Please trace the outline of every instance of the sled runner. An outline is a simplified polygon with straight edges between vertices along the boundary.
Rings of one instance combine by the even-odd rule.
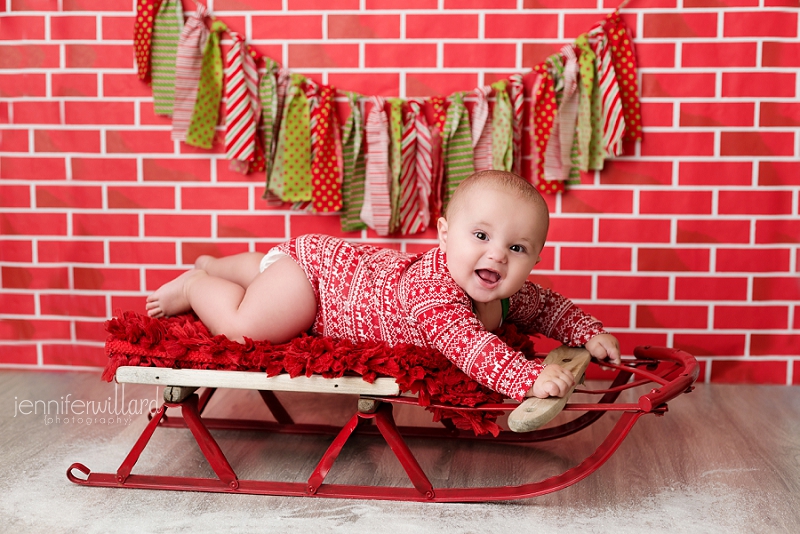
[[[520,403],[475,390],[475,384],[453,377],[445,362],[440,362],[444,370],[427,366],[424,380],[416,368],[396,370],[384,356],[396,349],[379,346],[340,345],[325,339],[326,349],[320,353],[318,340],[301,340],[288,346],[248,347],[247,364],[258,370],[245,370],[234,343],[219,336],[211,337],[191,318],[158,321],[129,314],[106,325],[111,333],[106,347],[111,359],[105,374],[114,373],[118,382],[163,385],[165,402],[155,413],[116,473],[95,473],[79,462],[67,469],[67,479],[79,485],[90,486],[279,495],[445,502],[473,502],[529,498],[563,489],[594,473],[618,448],[638,419],[647,414],[663,415],[668,401],[690,390],[698,375],[698,364],[692,355],[674,348],[639,347],[619,365],[601,363],[614,371],[608,385],[590,390],[580,385],[574,391],[596,397],[596,403],[571,403],[568,398],[530,399]],[[524,447],[547,440],[566,439],[600,419],[608,411],[620,415],[605,439],[582,462],[558,475],[520,485],[476,487],[434,487],[405,441],[410,437],[437,440],[482,440]],[[305,434],[333,434],[334,438],[304,483],[240,479],[210,431],[226,429]],[[353,434],[381,436],[402,465],[410,481],[410,487],[325,483],[326,477],[346,444]],[[134,466],[158,427],[188,427],[217,478],[134,474]],[[354,396],[354,413],[343,426],[298,423],[273,391],[347,394]],[[207,418],[202,414],[217,388],[256,389],[276,421]],[[585,370],[600,366],[585,350],[561,347],[548,354],[546,361],[565,365],[580,382]],[[442,425],[437,428],[425,426],[397,426],[393,416],[393,405],[424,405]],[[332,354],[338,354],[359,355],[340,370],[341,376],[330,376],[330,370],[314,374],[308,367]],[[425,382],[431,376],[452,386],[458,403],[444,403],[436,385]],[[647,390],[634,403],[617,402],[622,393],[635,387]],[[576,418],[546,426],[560,411],[581,412]],[[494,422],[501,414],[508,414],[508,430]],[[294,371],[274,373],[277,360]],[[369,369],[380,367],[385,371],[371,376]],[[298,373],[297,358],[307,362]],[[345,355],[330,359],[340,364]],[[359,367],[361,376],[349,375]],[[179,407],[182,416],[171,415]]]

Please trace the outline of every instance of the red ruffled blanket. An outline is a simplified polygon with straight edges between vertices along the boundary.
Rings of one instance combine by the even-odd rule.
[[[451,419],[457,428],[496,435],[500,429],[496,422],[497,412],[471,412],[432,407],[431,403],[471,407],[503,401],[503,396],[475,382],[437,351],[410,345],[389,346],[379,342],[353,343],[345,340],[305,335],[284,344],[274,345],[268,342],[247,340],[243,343],[234,342],[223,336],[212,336],[203,323],[192,313],[157,320],[135,312],[124,312],[104,324],[109,335],[105,347],[109,360],[101,378],[111,382],[119,366],[149,366],[174,368],[255,371],[266,372],[269,377],[287,372],[292,377],[317,374],[329,378],[340,377],[346,374],[360,375],[366,382],[372,382],[378,377],[395,377],[401,391],[417,394],[419,404],[433,412],[433,420]],[[531,357],[535,354],[530,337],[518,333],[512,324],[504,327],[500,335],[509,345]]]

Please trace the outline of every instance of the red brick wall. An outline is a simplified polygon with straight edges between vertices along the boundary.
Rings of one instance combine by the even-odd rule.
[[[646,140],[561,197],[549,198],[553,216],[551,236],[535,279],[570,296],[606,322],[629,350],[638,343],[683,347],[701,358],[706,381],[800,384],[800,221],[798,210],[800,187],[800,53],[797,0],[632,0],[623,13],[636,38]],[[149,89],[135,77],[131,38],[134,0],[1,0],[0,9],[0,105],[0,366],[48,369],[103,365],[103,321],[118,309],[142,310],[146,293],[191,264],[198,254],[264,250],[289,236],[311,231],[340,234],[336,216],[317,216],[266,207],[261,198],[263,178],[230,173],[220,148],[210,153],[170,142],[169,121],[154,115]],[[211,10],[268,55],[314,79],[366,94],[413,96],[461,91],[533,66],[598,21],[618,0],[215,0]],[[434,245],[434,232],[412,239],[383,239],[369,232],[346,236],[418,251]]]

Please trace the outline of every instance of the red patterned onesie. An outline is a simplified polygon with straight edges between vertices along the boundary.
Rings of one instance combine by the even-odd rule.
[[[485,329],[473,312],[471,299],[454,281],[447,268],[444,254],[437,247],[420,256],[363,244],[354,244],[329,236],[305,235],[276,247],[294,259],[305,271],[317,297],[318,309],[312,331],[316,334],[355,341],[383,341],[393,345],[404,343],[436,349],[476,381],[511,398],[522,400],[542,369],[540,364],[525,359],[521,353],[513,351],[495,335]],[[509,313],[505,321],[515,324],[522,333],[539,333],[572,346],[579,346],[603,331],[602,324],[587,315],[569,300],[557,293],[527,281],[522,289],[510,297]]]

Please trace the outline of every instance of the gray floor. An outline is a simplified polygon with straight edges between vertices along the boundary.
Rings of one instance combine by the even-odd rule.
[[[530,500],[484,504],[431,504],[193,493],[80,487],[69,482],[64,473],[72,462],[82,462],[96,472],[114,472],[146,424],[145,416],[91,425],[74,420],[47,423],[42,406],[65,400],[121,402],[120,391],[91,373],[44,373],[0,371],[0,522],[3,532],[216,532],[221,530],[267,532],[415,532],[437,533],[486,532],[710,532],[800,532],[800,387],[699,385],[696,391],[673,401],[666,417],[642,417],[615,455],[592,476],[565,490]],[[522,482],[564,469],[593,449],[612,421],[601,421],[579,434],[556,443],[523,448],[494,444],[412,441],[410,445],[435,484]],[[249,432],[222,432],[215,435],[240,476],[302,481],[330,440],[323,437],[273,436]],[[159,428],[134,472],[210,476],[210,472],[187,430]],[[348,445],[330,475],[332,481],[355,483],[375,482],[404,484],[402,473],[377,441],[365,436]],[[290,411],[320,422],[345,419],[354,399],[296,395],[290,398]],[[209,405],[211,414],[238,413],[254,418],[266,413],[255,392],[225,391]],[[138,406],[157,399],[156,387],[125,386],[125,403],[135,400]],[[397,414],[400,421],[426,417],[423,411],[413,410]],[[25,401],[39,402],[35,416]]]

